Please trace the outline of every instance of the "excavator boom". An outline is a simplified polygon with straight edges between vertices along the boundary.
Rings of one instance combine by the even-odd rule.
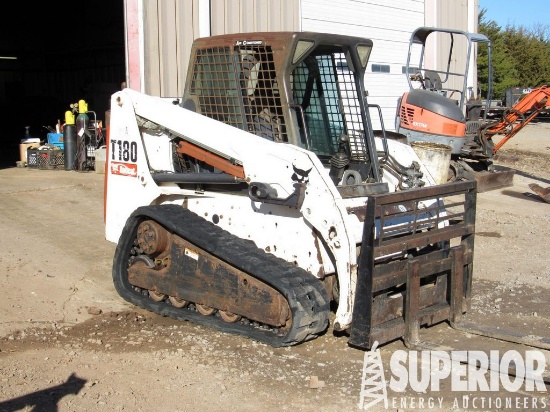
[[[493,151],[494,154],[509,140],[514,136],[525,126],[535,118],[544,109],[550,105],[549,96],[550,98],[550,88],[547,86],[542,86],[533,90],[523,98],[516,103],[511,109],[507,110],[500,121],[495,125],[482,131],[487,139],[497,134],[504,134],[504,137],[494,146]]]

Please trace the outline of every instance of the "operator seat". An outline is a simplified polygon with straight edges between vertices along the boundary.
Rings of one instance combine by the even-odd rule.
[[[441,91],[442,89],[442,82],[438,72],[437,74],[437,72],[430,70],[425,70],[424,75],[424,83],[425,89],[433,91]]]

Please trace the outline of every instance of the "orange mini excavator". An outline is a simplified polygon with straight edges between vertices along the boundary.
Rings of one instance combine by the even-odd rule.
[[[451,158],[448,176],[448,181],[463,180],[477,180],[477,191],[481,192],[513,185],[514,171],[508,170],[497,171],[493,163],[496,153],[505,143],[549,105],[550,90],[546,85],[534,89],[503,114],[502,119],[496,120],[487,118],[491,100],[492,90],[491,42],[485,35],[457,30],[428,27],[420,27],[412,33],[405,71],[410,89],[399,99],[396,121],[396,132],[406,136],[409,143],[420,141],[448,146],[451,150]],[[487,98],[484,103],[472,92],[478,88],[474,69],[475,53],[479,44],[487,45],[488,54],[488,87]],[[493,139],[494,135],[504,135],[496,145]]]

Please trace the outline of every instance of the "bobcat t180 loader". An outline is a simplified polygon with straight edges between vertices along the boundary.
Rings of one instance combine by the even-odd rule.
[[[436,185],[411,147],[372,130],[369,109],[380,115],[380,107],[367,104],[364,75],[373,43],[370,39],[305,32],[228,34],[194,41],[185,91],[182,101],[171,102],[126,89],[112,95],[106,178],[106,239],[117,243],[113,269],[114,284],[119,294],[129,302],[159,314],[206,325],[277,346],[299,344],[326,332],[330,321],[335,331],[348,331],[350,345],[363,348],[401,338],[415,343],[419,327],[457,318],[468,309],[471,291],[476,201],[475,180]]]

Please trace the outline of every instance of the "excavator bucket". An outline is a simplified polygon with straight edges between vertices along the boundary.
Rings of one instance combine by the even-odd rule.
[[[477,172],[475,176],[475,180],[477,181],[477,192],[480,193],[503,188],[513,186],[513,179],[515,172],[512,170],[507,170],[503,171],[491,172],[487,171]]]
[[[531,183],[533,184],[529,184],[529,188],[536,194],[544,200],[545,202],[550,203],[550,187],[544,188],[539,185],[535,183]]]

